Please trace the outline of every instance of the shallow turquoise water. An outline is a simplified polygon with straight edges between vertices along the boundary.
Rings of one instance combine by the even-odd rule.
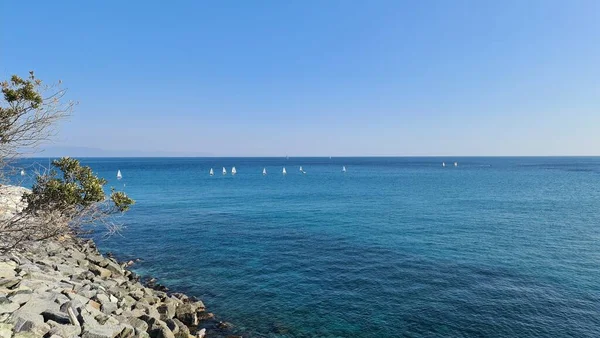
[[[331,158],[179,158],[83,159],[114,186],[123,187],[138,203],[122,220],[128,227],[121,234],[99,242],[101,248],[123,258],[143,258],[136,268],[142,275],[151,275],[172,289],[201,297],[212,311],[249,337],[600,337],[600,158]],[[220,175],[223,165],[229,171],[235,164],[238,174],[234,177]],[[460,166],[441,168],[442,160],[449,164],[457,160]],[[117,183],[116,170],[121,169],[124,179]],[[298,166],[302,165],[308,174],[299,174]],[[260,174],[264,166],[270,173],[264,177]],[[211,167],[215,169],[215,177],[207,175]],[[285,164],[289,175],[280,175]],[[347,173],[341,174],[342,164],[347,166]]]

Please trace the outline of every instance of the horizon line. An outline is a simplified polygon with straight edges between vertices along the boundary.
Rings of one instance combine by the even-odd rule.
[[[48,159],[65,157],[80,158],[289,158],[321,158],[330,159],[339,158],[440,158],[445,157],[468,158],[476,158],[480,157],[495,158],[515,158],[538,157],[554,158],[563,157],[600,157],[600,155],[347,155],[341,156],[23,156],[18,159]]]

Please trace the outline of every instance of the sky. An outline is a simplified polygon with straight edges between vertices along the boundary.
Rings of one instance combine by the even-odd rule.
[[[52,150],[68,153],[71,147],[82,153],[205,156],[425,156],[600,155],[600,0],[413,1],[355,0],[221,1],[0,1],[0,79],[16,73],[25,76],[30,69],[47,83],[62,80],[70,98],[79,102],[73,115],[61,123]]]

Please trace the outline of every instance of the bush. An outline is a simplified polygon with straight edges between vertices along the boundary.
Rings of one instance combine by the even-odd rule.
[[[53,168],[37,176],[31,191],[24,194],[22,200],[25,207],[13,216],[0,221],[0,252],[22,247],[25,243],[63,236],[80,234],[84,225],[94,225],[103,224],[109,233],[118,231],[119,227],[113,220],[113,216],[127,211],[135,202],[123,192],[112,189],[108,197],[105,193],[106,180],[95,175],[90,167],[82,166],[78,160],[66,157],[52,162]],[[46,86],[30,72],[29,78],[23,79],[13,74],[10,80],[0,83],[5,105],[0,107],[0,181],[4,178],[2,174],[12,160],[30,152],[35,152],[35,146],[52,136],[53,125],[62,118],[68,115],[74,106],[74,102],[62,103],[61,100],[66,92],[53,86]]]

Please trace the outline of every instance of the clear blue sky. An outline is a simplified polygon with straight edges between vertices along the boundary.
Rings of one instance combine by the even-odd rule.
[[[25,75],[31,68],[45,81],[62,80],[69,89],[69,97],[80,102],[74,115],[61,125],[58,145],[187,154],[208,153],[219,156],[388,155],[600,155],[600,1],[563,0],[471,1],[310,1],[1,1],[0,76],[16,73]]]

